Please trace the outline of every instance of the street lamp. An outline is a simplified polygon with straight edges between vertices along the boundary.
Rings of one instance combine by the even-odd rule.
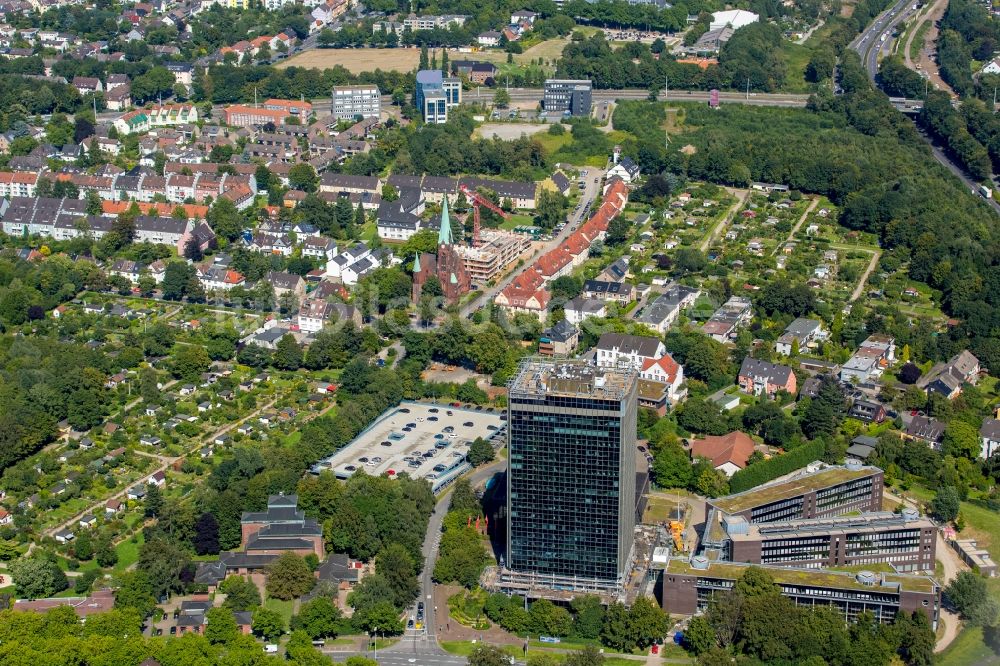
[[[373,628],[373,638],[374,644],[373,655],[374,661],[378,662],[377,661],[377,634],[378,628],[377,626]]]

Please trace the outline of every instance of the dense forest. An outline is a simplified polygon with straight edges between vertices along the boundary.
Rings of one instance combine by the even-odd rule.
[[[998,46],[998,35],[996,27],[986,7],[972,0],[950,0],[940,23],[941,32],[939,37],[937,57],[942,78],[959,94],[963,96],[975,93],[975,83],[973,79],[972,64],[973,60],[984,61],[991,59]]]

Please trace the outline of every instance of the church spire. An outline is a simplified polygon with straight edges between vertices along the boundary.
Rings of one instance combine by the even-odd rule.
[[[439,232],[438,243],[440,245],[450,245],[454,242],[451,228],[447,196],[445,195],[442,202],[441,221]]]
[[[419,251],[415,253],[413,265],[412,270],[413,274],[421,273],[421,267],[419,258],[420,254]]]

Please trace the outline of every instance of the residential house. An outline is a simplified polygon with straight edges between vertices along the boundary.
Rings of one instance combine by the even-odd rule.
[[[596,299],[590,299],[579,296],[565,303],[564,308],[565,319],[571,324],[578,326],[586,319],[591,318],[602,318],[606,316],[607,312],[605,301]]]
[[[946,363],[939,363],[934,366],[931,371],[917,382],[917,386],[929,393],[935,392],[949,399],[953,399],[961,394],[964,384],[975,384],[978,380],[981,370],[979,360],[968,350],[964,350],[953,357]]]
[[[901,436],[906,439],[923,442],[933,449],[938,450],[943,440],[946,424],[933,418],[918,415],[913,417],[903,430]]]
[[[579,342],[579,331],[569,320],[564,319],[543,331],[539,341],[538,354],[548,356],[568,356],[574,352]]]
[[[612,333],[605,333],[600,338],[595,348],[595,362],[598,367],[609,368],[616,368],[623,365],[639,370],[643,367],[646,361],[659,359],[666,354],[666,348],[658,338]]]
[[[738,471],[745,468],[748,464],[749,458],[756,448],[753,441],[746,433],[735,431],[723,436],[705,436],[704,438],[691,440],[690,453],[693,458],[701,457],[710,460],[714,468],[731,477]]]
[[[645,359],[639,369],[639,375],[641,379],[662,384],[666,387],[666,399],[671,405],[675,405],[686,397],[686,388],[682,388],[684,384],[683,367],[665,352],[660,358],[649,358]]]
[[[735,336],[739,329],[749,323],[753,316],[752,302],[748,298],[737,296],[732,296],[722,305],[702,327],[700,331],[719,342],[726,342]]]
[[[1000,450],[1000,420],[988,418],[983,421],[980,431],[981,450],[979,456],[982,459],[989,459]]]
[[[797,390],[796,378],[794,373],[790,367],[752,358],[748,355],[743,361],[740,368],[737,382],[743,392],[758,396],[765,395],[773,399],[778,391],[784,391],[794,396]]]
[[[886,419],[887,415],[885,407],[878,402],[865,400],[855,400],[848,411],[848,416],[866,423],[881,423]]]
[[[290,294],[298,298],[300,303],[304,299],[306,292],[305,287],[305,283],[301,276],[285,272],[279,272],[271,271],[265,276],[265,280],[271,285],[275,292],[275,296],[279,299],[286,294]]]
[[[617,177],[628,184],[634,182],[640,175],[640,168],[630,157],[625,157],[616,162],[607,173],[606,177],[609,179],[613,177]]]
[[[884,371],[895,359],[895,340],[891,337],[879,334],[873,334],[866,339],[843,367],[840,372],[840,379],[846,382],[853,381],[863,385],[881,376]]]
[[[630,284],[622,282],[613,282],[598,280],[587,280],[584,284],[582,295],[586,298],[591,299],[598,299],[606,301],[616,302],[622,305],[626,305],[634,299],[634,287]]]
[[[674,283],[667,287],[665,291],[645,306],[636,320],[664,335],[678,318],[682,310],[693,305],[701,293],[699,289]]]
[[[819,320],[803,318],[797,318],[787,326],[783,333],[776,342],[776,351],[780,354],[790,357],[795,349],[801,351],[814,344],[818,340],[823,339],[826,335]]]

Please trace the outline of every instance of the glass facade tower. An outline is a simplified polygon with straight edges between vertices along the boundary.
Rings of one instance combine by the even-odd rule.
[[[613,583],[622,581],[631,554],[635,523],[637,378],[633,370],[600,369],[575,361],[545,362],[533,359],[524,361],[509,386],[508,417],[509,438],[507,567],[515,572],[560,578],[580,578]]]

